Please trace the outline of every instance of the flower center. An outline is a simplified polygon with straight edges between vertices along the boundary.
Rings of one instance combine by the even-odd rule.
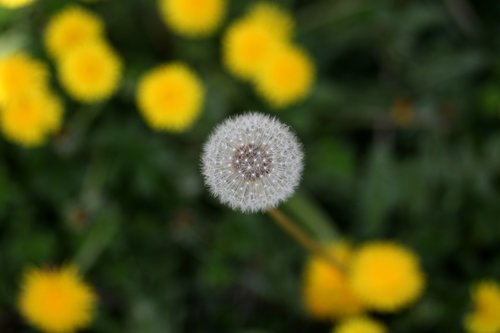
[[[249,144],[244,144],[237,148],[232,159],[232,166],[235,171],[242,175],[245,180],[250,181],[254,181],[269,174],[272,169],[272,157],[263,145],[251,143]]]

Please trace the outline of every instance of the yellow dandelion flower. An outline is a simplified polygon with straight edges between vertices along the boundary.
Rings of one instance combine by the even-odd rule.
[[[288,39],[292,37],[295,23],[292,17],[285,11],[279,7],[271,3],[267,2],[260,2],[252,7],[247,17],[251,20],[254,20],[266,27],[275,34],[281,38]]]
[[[49,92],[41,90],[33,90],[23,95],[10,100],[0,112],[0,127],[5,137],[12,141],[28,147],[40,145],[45,142],[49,134],[53,133],[59,129],[61,125],[63,110],[63,105],[59,98],[53,94]]]
[[[227,30],[223,40],[223,58],[226,68],[234,75],[242,79],[249,80],[253,79],[257,71],[273,51],[281,45],[284,41],[277,33],[258,20],[246,19],[240,19],[231,25]]]
[[[56,59],[60,59],[70,52],[76,47],[93,40],[102,38],[104,29],[101,19],[92,13],[80,7],[75,6],[71,6],[52,17],[47,26],[44,33],[44,39],[45,45],[49,54]]]
[[[120,58],[110,46],[101,41],[94,41],[80,46],[68,53],[58,67],[58,72],[59,78],[63,86],[73,98],[82,102],[89,103],[101,101],[110,97],[117,89],[121,78],[122,64]]]
[[[0,6],[3,6],[9,8],[16,8],[20,7],[25,6],[35,1],[33,0],[0,0]]]
[[[468,314],[465,318],[464,324],[467,332],[474,333],[496,333],[500,332],[500,285],[492,281],[483,281],[475,287],[472,293],[472,299],[474,307],[472,312]]]
[[[369,307],[376,310],[388,312],[397,310],[416,300],[422,292],[425,284],[424,277],[418,259],[414,253],[401,245],[391,242],[376,241],[367,244],[360,248],[354,256],[350,269],[349,280],[352,289],[363,303]]]
[[[220,25],[225,15],[227,5],[225,0],[160,0],[160,5],[161,11],[164,21],[174,32],[187,37],[204,37],[213,34]]]
[[[258,93],[271,105],[278,108],[284,107],[301,100],[305,98],[309,95],[314,79],[315,73],[314,64],[308,55],[298,47],[287,45],[275,50],[263,63],[259,69],[256,76],[256,88]]]
[[[96,296],[91,287],[84,282],[74,267],[67,267],[60,269],[32,269],[25,276],[22,285],[22,290],[19,299],[19,306],[21,314],[34,326],[48,333],[64,333],[73,332],[89,325],[92,319],[94,309],[96,301]]]
[[[189,68],[183,64],[179,63],[171,63],[156,68],[145,74],[139,82],[137,90],[137,102],[139,109],[148,125],[155,129],[168,131],[179,132],[184,130],[190,126],[199,115],[203,106],[204,92],[204,88],[198,76]]]
[[[42,89],[46,86],[48,79],[48,71],[45,65],[41,62],[33,59],[26,55],[19,53],[8,55],[0,60],[0,105],[5,105],[9,99],[15,98],[25,93],[25,91],[32,89],[38,90]]]
[[[303,285],[303,296],[305,307],[312,316],[321,319],[337,318],[355,315],[361,313],[363,309],[360,303],[353,293],[350,289],[344,272],[334,267],[328,262],[321,258],[317,257],[312,257],[306,265],[304,274]],[[347,267],[351,259],[352,249],[350,245],[346,243],[334,243],[328,247],[328,251],[338,262]]]
[[[331,332],[333,333],[386,333],[387,331],[386,327],[377,321],[374,320],[367,317],[355,317],[344,320]]]

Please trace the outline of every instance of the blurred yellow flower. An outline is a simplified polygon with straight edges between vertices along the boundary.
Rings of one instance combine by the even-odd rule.
[[[293,34],[294,22],[291,16],[279,7],[271,3],[265,2],[259,2],[250,9],[247,15],[231,24],[227,30],[223,38],[223,56],[225,65],[232,74],[242,79],[249,80],[254,78],[257,70],[261,67],[263,63],[274,50],[289,42]]]
[[[252,7],[247,15],[248,19],[253,20],[266,27],[275,34],[275,35],[284,39],[289,39],[292,37],[295,23],[293,19],[289,14],[279,7],[272,3],[268,2],[260,2]]]
[[[314,79],[315,73],[314,64],[308,55],[301,49],[295,46],[287,45],[276,49],[266,58],[258,69],[256,77],[256,88],[258,93],[271,105],[278,108],[287,106],[305,98],[309,95]]]
[[[350,289],[344,272],[332,266],[332,264],[319,257],[312,257],[306,265],[304,274],[303,285],[303,297],[306,308],[311,315],[317,318],[322,319],[338,318],[355,315],[361,313],[363,309],[360,303]],[[341,264],[347,268],[350,262],[353,249],[348,243],[332,243],[328,248],[328,252]]]
[[[362,246],[354,255],[350,269],[349,280],[352,289],[363,303],[374,310],[389,312],[397,310],[416,300],[421,295],[425,283],[423,274],[418,259],[415,254],[403,246],[393,242],[375,241]]]
[[[10,8],[16,8],[24,6],[32,3],[35,0],[0,0],[0,6],[2,6]]]
[[[467,332],[474,333],[496,333],[500,332],[500,285],[492,281],[483,281],[474,288],[472,293],[473,311],[466,316],[464,323]]]
[[[59,78],[63,86],[73,98],[82,102],[89,103],[98,102],[108,98],[117,90],[121,78],[122,64],[119,57],[109,45],[102,41],[96,41],[80,45],[66,55],[63,60],[58,66],[58,72]]]
[[[179,63],[173,63],[158,67],[145,74],[140,81],[137,90],[137,101],[139,109],[146,122],[154,129],[177,132],[182,131],[189,127],[198,116],[202,109],[204,96],[204,88],[198,76],[189,68],[183,64]]]
[[[64,333],[73,332],[89,325],[92,319],[93,313],[97,298],[91,287],[83,281],[75,268],[70,267],[59,269],[32,269],[26,274],[22,283],[22,290],[19,299],[19,306],[21,314],[34,326],[47,333]]]
[[[59,129],[61,125],[63,111],[63,107],[62,103],[58,97],[51,93],[43,90],[32,90],[18,97],[12,99],[4,106],[0,112],[0,127],[5,137],[12,141],[28,147],[40,145],[45,142],[49,134],[53,133]]]
[[[0,6],[3,6],[9,8],[16,8],[28,5],[34,1],[35,0],[0,0]]]
[[[26,55],[19,53],[15,53],[0,59],[0,106],[6,104],[9,99],[15,98],[23,94],[28,90],[34,89],[37,90],[42,89],[47,85],[48,79],[48,71],[45,65],[41,62],[33,59]]]
[[[164,21],[174,32],[187,37],[204,37],[213,34],[220,25],[225,15],[227,5],[225,0],[160,0],[160,8]]]
[[[333,333],[386,333],[387,331],[384,325],[374,320],[367,317],[355,317],[344,320],[331,332]]]
[[[272,52],[284,42],[277,34],[266,25],[257,20],[245,19],[240,19],[231,25],[227,30],[223,40],[223,59],[226,67],[232,74],[242,79],[248,80],[253,79],[257,71]]]
[[[77,6],[72,6],[65,9],[51,18],[45,30],[44,37],[45,45],[49,54],[53,57],[59,60],[75,48],[87,42],[102,38],[104,28],[101,19],[87,10]]]

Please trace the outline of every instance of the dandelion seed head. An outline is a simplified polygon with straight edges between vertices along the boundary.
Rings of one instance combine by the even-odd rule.
[[[292,195],[300,180],[303,167],[303,155],[301,146],[296,137],[287,126],[275,119],[263,114],[252,112],[229,119],[217,127],[206,143],[202,158],[202,170],[205,180],[213,195],[232,208],[248,212],[264,211],[277,205]]]

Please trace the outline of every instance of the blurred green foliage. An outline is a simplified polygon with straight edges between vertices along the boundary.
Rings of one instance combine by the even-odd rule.
[[[301,271],[306,254],[263,215],[244,215],[220,205],[205,191],[199,171],[200,148],[213,127],[225,117],[248,110],[271,112],[247,85],[231,77],[222,66],[220,56],[220,35],[204,40],[187,40],[171,34],[162,23],[154,0],[105,0],[81,3],[105,18],[109,39],[125,60],[126,70],[121,89],[111,101],[87,107],[66,99],[65,128],[49,145],[36,149],[23,149],[2,140],[0,146],[0,332],[30,332],[15,310],[20,273],[29,265],[55,265],[76,261],[99,292],[101,302],[92,332],[227,332],[250,333],[289,332],[329,332],[330,324],[314,322],[303,312],[300,295]],[[396,239],[412,247],[421,257],[429,283],[423,299],[405,312],[380,318],[395,332],[462,332],[462,317],[467,309],[470,284],[481,278],[500,278],[500,190],[500,23],[499,1],[431,0],[287,0],[278,2],[292,12],[297,22],[297,40],[307,47],[317,64],[318,79],[310,99],[275,115],[293,127],[305,145],[306,169],[298,197],[284,205],[284,210],[299,220],[311,218],[326,219],[342,234],[356,242],[376,238]],[[208,90],[204,114],[188,132],[176,135],[154,133],[143,122],[135,108],[134,91],[138,76],[155,64],[172,60],[186,61],[200,73]],[[39,0],[35,5],[16,11],[0,10],[0,52],[21,46],[37,57],[47,59],[41,40],[41,31],[52,14],[71,1]],[[232,0],[225,26],[244,11],[251,1]],[[406,108],[397,107],[400,99],[405,99]]]

